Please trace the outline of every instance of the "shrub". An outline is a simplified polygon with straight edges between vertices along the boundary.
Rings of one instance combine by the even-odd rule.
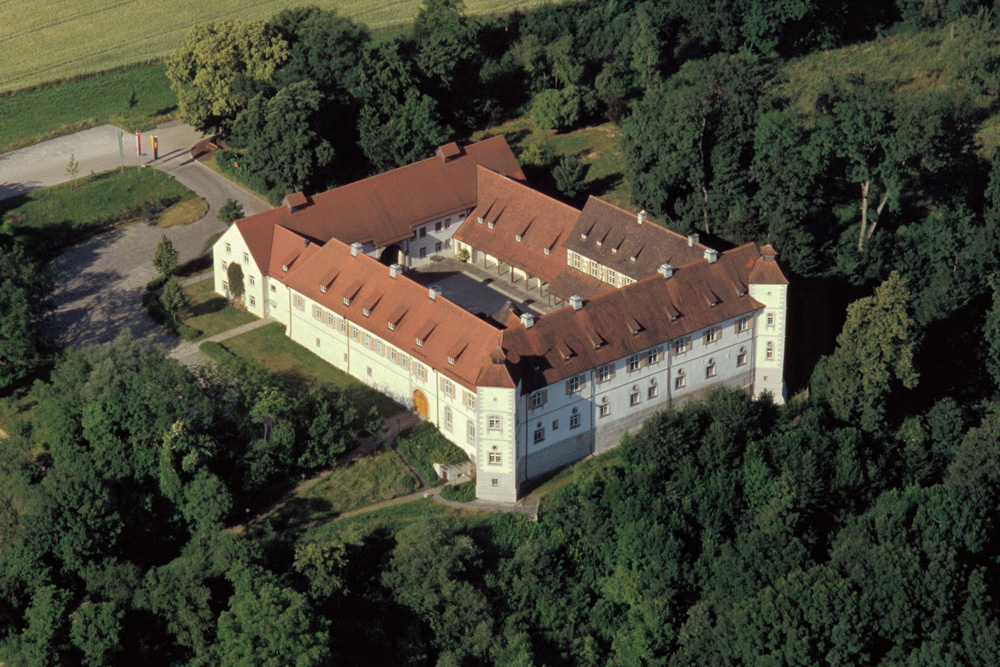
[[[245,293],[244,276],[241,266],[237,262],[233,262],[228,266],[227,273],[228,282],[229,286],[230,298],[235,301],[240,301],[243,297]]]
[[[443,487],[441,491],[441,495],[444,499],[459,502],[469,502],[476,499],[476,480],[474,479],[455,485],[448,485]]]
[[[582,100],[580,90],[573,84],[561,90],[553,89],[547,89],[542,91],[535,96],[531,105],[531,115],[538,127],[543,130],[552,129],[558,131],[566,129],[578,122],[581,116]]]
[[[160,275],[150,281],[146,285],[146,291],[155,291],[161,288],[165,284],[169,277],[165,275]]]
[[[202,332],[179,322],[175,322],[172,317],[163,306],[157,294],[148,290],[142,297],[142,302],[149,315],[157,322],[172,333],[186,340],[191,341],[195,340],[202,335]]]
[[[572,155],[563,155],[552,171],[552,175],[557,188],[562,194],[571,199],[581,192],[584,187],[584,177],[587,168],[578,158]]]
[[[218,219],[223,222],[228,226],[245,216],[244,210],[242,204],[232,199],[227,199],[225,203],[220,208],[217,215]]]
[[[397,448],[406,460],[418,473],[428,485],[435,486],[439,485],[443,482],[434,471],[433,463],[461,463],[468,460],[466,454],[458,447],[444,438],[434,426],[425,422],[419,424],[409,431],[406,436],[397,439]]]

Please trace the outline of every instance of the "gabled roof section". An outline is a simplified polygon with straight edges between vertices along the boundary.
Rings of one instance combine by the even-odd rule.
[[[338,315],[373,333],[418,361],[430,366],[473,392],[483,370],[491,370],[491,381],[512,382],[508,370],[492,369],[491,354],[497,344],[499,329],[439,295],[433,300],[429,298],[428,290],[404,275],[390,277],[388,267],[363,254],[352,258],[350,247],[334,239],[310,255],[284,284]],[[321,280],[335,269],[340,270],[331,287],[326,294],[320,291]],[[363,308],[379,295],[378,303],[368,319],[363,314]],[[448,357],[460,343],[464,345],[454,365],[448,364]],[[342,298],[349,293],[352,297],[350,305],[345,305]],[[425,344],[417,347],[416,339],[422,336]],[[394,328],[389,330],[388,322],[394,323]]]
[[[564,267],[548,287],[548,292],[564,300],[568,300],[572,295],[580,296],[586,300],[615,289],[612,285],[599,280],[570,267]]]
[[[282,206],[241,221],[252,226],[279,224],[301,235],[324,243],[333,237],[347,244],[354,242],[371,242],[380,247],[413,236],[413,227],[453,213],[473,208],[477,200],[477,168],[481,166],[518,180],[524,180],[524,175],[505,139],[502,135],[461,148],[450,158],[439,155],[307,198],[293,195],[294,201],[301,203],[298,207]],[[446,147],[439,150],[452,154],[454,149]]]
[[[536,191],[517,181],[480,166],[477,170],[478,204],[454,235],[455,239],[496,257],[550,284],[566,265],[566,254],[562,241],[568,236],[580,212],[576,209]]]
[[[681,266],[670,279],[657,274],[626,287],[604,293],[586,302],[580,311],[568,306],[538,318],[530,329],[520,326],[510,326],[503,332],[508,361],[518,365],[525,384],[524,391],[531,391],[604,364],[698,331],[712,325],[756,311],[764,306],[748,295],[739,296],[739,280],[745,281],[760,255],[752,243],[720,254],[715,263],[703,259]],[[721,299],[713,309],[704,295],[707,290]],[[604,342],[595,348],[595,336]]]
[[[565,243],[567,249],[589,258],[635,280],[646,278],[655,274],[661,264],[668,263],[676,267],[702,258],[707,247],[697,242],[690,246],[688,238],[660,226],[647,219],[640,225],[638,216],[591,196],[582,210],[575,226]]]
[[[270,264],[267,269],[268,275],[277,277],[283,281],[296,272],[311,257],[319,250],[321,246],[279,225],[274,225],[270,253]]]
[[[246,244],[250,254],[261,271],[266,273],[269,269],[275,225],[273,220],[256,216],[242,219],[234,223],[239,233]]]

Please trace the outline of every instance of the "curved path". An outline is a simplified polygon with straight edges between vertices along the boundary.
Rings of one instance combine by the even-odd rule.
[[[143,158],[136,157],[135,137],[126,133],[126,165],[144,164],[164,172],[206,200],[209,206],[207,215],[196,222],[168,229],[137,223],[100,235],[71,248],[53,260],[50,266],[56,278],[55,302],[56,308],[50,332],[58,344],[79,346],[106,342],[114,338],[122,329],[129,328],[134,335],[172,350],[181,344],[147,316],[140,303],[145,284],[156,275],[151,260],[156,246],[164,234],[173,242],[182,264],[201,255],[206,238],[226,228],[216,217],[218,209],[228,199],[239,200],[248,216],[271,208],[267,202],[197,162],[191,157],[191,149],[203,136],[189,125],[174,121],[161,125],[143,136]],[[105,125],[0,156],[0,199],[69,180],[64,171],[71,152],[79,162],[81,174],[102,171],[120,166],[116,126]],[[159,138],[160,159],[153,162],[147,137],[154,134]]]

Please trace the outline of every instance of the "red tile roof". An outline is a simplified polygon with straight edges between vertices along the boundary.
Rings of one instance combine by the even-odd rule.
[[[440,155],[306,198],[297,194],[289,197],[288,202],[308,202],[293,210],[282,206],[246,219],[254,221],[266,220],[271,224],[279,224],[303,236],[323,242],[335,237],[345,243],[373,241],[378,248],[410,237],[414,226],[457,212],[473,208],[476,202],[476,168],[480,165],[522,181],[524,176],[503,135],[462,148],[447,149],[447,153],[459,152],[450,158]]]
[[[259,215],[237,221],[235,224],[251,255],[262,272],[266,272],[269,270],[275,224],[270,218],[263,218]]]
[[[484,369],[493,366],[490,357],[500,338],[500,330],[441,296],[431,300],[427,289],[403,275],[391,279],[388,267],[362,253],[353,258],[349,247],[336,240],[332,240],[304,260],[300,268],[290,273],[285,284],[327,309],[369,331],[417,360],[430,366],[473,392]],[[513,386],[509,371],[494,368],[489,375],[489,382],[505,382],[501,386]],[[326,284],[331,275],[335,275],[324,294],[320,289],[320,284]],[[344,297],[350,298],[350,305],[344,305]],[[389,322],[396,324],[393,330],[388,329]],[[415,341],[419,338],[424,342],[420,347]],[[455,359],[455,365],[449,364],[449,357]],[[362,313],[367,307],[369,316]]]
[[[566,265],[566,251],[563,244],[580,213],[577,209],[562,203],[509,178],[479,166],[477,170],[478,204],[455,233],[454,238],[496,257],[550,284]]]
[[[504,330],[504,345],[509,361],[519,366],[525,380],[525,391],[530,391],[710,326],[754,311],[764,306],[745,292],[749,273],[759,255],[753,243],[722,253],[714,264],[703,259],[680,267],[669,280],[658,274],[622,288],[605,293],[589,301],[578,312],[569,306],[538,318],[529,330],[519,323]],[[717,305],[711,306],[705,297],[706,289],[718,297]]]
[[[648,221],[638,224],[638,216],[591,196],[584,207],[572,232],[566,242],[567,249],[595,260],[601,264],[636,280],[655,275],[662,264],[668,263],[676,267],[702,258],[707,247],[697,242],[690,248],[688,238]]]
[[[780,268],[776,261],[777,254],[773,247],[769,245],[765,245],[760,248],[761,257],[757,259],[747,281],[752,284],[773,284],[788,285],[789,281]]]
[[[566,266],[547,288],[550,293],[562,299],[567,300],[574,295],[589,299],[593,298],[608,291],[616,289],[611,285],[585,274],[571,267]]]

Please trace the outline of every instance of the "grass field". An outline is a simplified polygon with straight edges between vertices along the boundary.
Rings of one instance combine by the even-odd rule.
[[[95,232],[145,217],[149,206],[164,199],[174,201],[174,206],[198,199],[195,194],[174,180],[153,169],[126,168],[80,178],[73,184],[67,183],[37,190],[0,201],[1,230],[23,238],[44,259],[50,258],[66,247]]]
[[[262,518],[270,520],[276,529],[281,530],[297,527],[310,522],[335,516],[347,511],[412,493],[419,484],[393,452],[382,452],[374,455],[358,458],[345,467],[333,470],[305,491],[284,503]]]
[[[45,4],[7,0],[0,4],[0,18],[4,26],[0,43],[0,90],[17,89],[43,82],[111,68],[167,55],[181,43],[190,27],[197,24],[225,19],[255,20],[268,18],[282,9],[311,5],[335,10],[375,30],[408,24],[413,20],[422,4],[422,0],[252,0],[54,0]],[[542,0],[465,0],[466,9],[469,14],[499,14],[542,4]]]
[[[433,463],[448,463],[459,464],[468,460],[468,456],[458,447],[444,438],[438,430],[431,424],[424,421],[396,440],[396,445],[400,452],[407,461],[411,465],[429,486],[436,486],[444,482],[436,473],[433,467]]]
[[[285,334],[285,326],[279,323],[272,323],[224,341],[222,345],[232,353],[255,361],[293,382],[306,387],[310,383],[318,380],[344,390],[364,415],[373,403],[384,418],[402,412],[404,408],[379,392],[373,390],[329,364],[312,353],[289,339]]]
[[[184,291],[188,296],[190,304],[186,311],[182,311],[181,318],[183,323],[202,332],[201,339],[217,334],[254,321],[258,319],[254,315],[237,309],[227,303],[226,299],[214,292],[214,279],[210,278],[184,287]]]
[[[176,110],[177,98],[166,77],[166,65],[152,64],[29,91],[0,98],[0,153],[48,139],[106,123],[112,123],[130,130],[147,130],[171,116]]]

